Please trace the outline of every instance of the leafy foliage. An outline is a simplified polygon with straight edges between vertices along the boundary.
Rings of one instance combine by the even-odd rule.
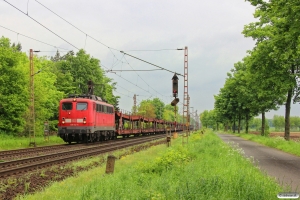
[[[28,72],[29,71],[25,69],[29,67],[28,60],[25,53],[20,52],[17,47],[11,46],[9,39],[2,37],[0,40],[0,73],[1,71],[0,81],[0,131],[17,134],[24,130],[25,121],[24,117],[28,107],[28,91],[27,87],[29,82]]]
[[[143,116],[144,117],[162,119],[168,121],[175,121],[175,119],[174,106],[168,105],[170,104],[165,105],[159,98],[153,98],[155,99],[142,100],[138,106],[137,107],[137,115]],[[176,106],[176,116],[177,122],[182,122],[182,117],[179,113],[178,110],[179,112],[178,106]],[[134,108],[131,109],[134,110]]]
[[[216,126],[217,121],[215,113],[215,111],[213,110],[207,111],[209,110],[207,110],[203,111],[200,115],[200,119],[203,126],[207,128],[209,127],[211,128],[215,128]]]

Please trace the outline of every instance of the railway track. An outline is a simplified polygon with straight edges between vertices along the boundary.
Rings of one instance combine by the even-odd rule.
[[[71,144],[54,145],[42,147],[28,148],[12,150],[4,151],[0,151],[0,160],[1,162],[8,161],[30,157],[44,155],[53,152],[53,151],[58,152],[65,151],[69,149],[77,149],[86,148],[87,144],[86,143],[82,143],[82,144]],[[106,142],[89,143],[88,145],[90,146],[93,145],[98,145],[103,143],[112,142],[112,141],[106,141]],[[117,140],[121,140],[122,139],[117,139]],[[115,140],[113,141],[113,142],[117,141]]]
[[[45,155],[54,151],[57,152],[61,152],[65,151],[69,149],[76,149],[86,148],[87,144],[85,143],[77,144],[73,143],[75,144],[69,144],[55,145],[40,147],[30,148],[18,149],[14,150],[0,151],[0,162],[5,162],[14,160],[19,159],[37,156]],[[119,140],[123,140],[123,138],[119,138],[116,140],[112,140],[93,143],[88,143],[89,146],[102,144],[104,143],[115,142]]]
[[[50,152],[54,150],[61,149],[67,149],[72,147],[66,144],[62,144],[64,145],[56,145],[41,147],[29,148],[12,150],[2,151],[0,151],[0,159],[2,162],[7,161],[9,161],[15,158],[23,158],[33,156],[37,156],[42,153],[44,154],[45,153]]]
[[[153,135],[155,136],[142,137],[140,138],[138,137],[130,139],[116,141],[114,142],[107,142],[101,143],[94,145],[86,145],[85,143],[85,148],[74,148],[70,149],[66,148],[66,149],[59,152],[52,153],[44,155],[27,158],[12,161],[4,162],[0,163],[0,178],[5,178],[11,176],[16,175],[37,169],[39,169],[50,166],[64,163],[82,158],[101,154],[132,146],[155,140],[161,139],[165,137],[165,135]],[[70,145],[73,146],[78,146],[76,145]]]

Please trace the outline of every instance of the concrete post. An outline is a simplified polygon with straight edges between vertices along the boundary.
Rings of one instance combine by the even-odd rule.
[[[109,174],[114,172],[114,168],[115,162],[116,157],[112,155],[109,155],[107,158],[106,170],[106,174]]]

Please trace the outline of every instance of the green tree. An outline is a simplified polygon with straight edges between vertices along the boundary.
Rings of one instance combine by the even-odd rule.
[[[153,104],[152,104],[151,100],[142,100],[140,104],[137,109],[137,114],[142,116],[145,117],[150,118],[154,118],[156,117],[155,113],[155,109]]]
[[[171,106],[170,104],[166,104],[168,105],[165,105],[163,115],[163,119],[167,121],[175,121],[175,119],[174,106]],[[178,110],[178,106],[176,106],[177,112],[176,114],[177,122],[182,122],[182,117],[179,115]]]
[[[0,131],[4,132],[8,134],[20,134],[23,132],[25,123],[25,114],[28,108],[28,96],[29,70],[29,66],[28,59],[25,53],[20,52],[18,48],[10,45],[10,39],[2,37],[0,39],[0,70],[1,74],[0,79]]]
[[[153,106],[154,104],[155,110],[155,114],[157,119],[162,119],[163,117],[164,110],[165,108],[165,104],[158,98],[154,98],[152,101]]]
[[[250,124],[250,128],[256,130],[256,131],[260,131],[262,123],[262,119],[258,118],[252,118],[250,121],[249,126]]]
[[[259,44],[254,50],[250,52],[250,56],[245,58],[245,63],[249,72],[248,79],[248,91],[251,95],[249,99],[250,108],[252,109],[253,113],[262,113],[262,118],[261,135],[264,135],[265,125],[266,124],[265,113],[271,110],[277,110],[281,104],[282,105],[286,98],[285,95],[286,91],[283,83],[276,79],[277,73],[276,69],[269,70],[276,65],[275,61],[267,55],[270,51],[270,46],[263,44]]]
[[[254,16],[260,20],[257,22],[251,23],[245,27],[243,32],[247,37],[251,37],[256,40],[257,47],[262,44],[269,46],[271,50],[267,56],[272,57],[272,58],[276,65],[272,66],[268,70],[269,72],[274,71],[278,72],[274,78],[276,78],[278,82],[281,81],[283,86],[286,91],[287,96],[285,104],[285,139],[289,141],[290,135],[290,117],[291,101],[294,94],[294,101],[299,101],[299,86],[297,85],[297,81],[299,70],[299,44],[300,36],[299,25],[300,1],[291,1],[287,2],[286,0],[269,1],[247,0],[254,6],[256,6],[256,10]]]
[[[55,73],[53,73],[53,62],[49,61],[44,57],[40,57],[34,56],[34,65],[35,71],[41,71],[34,76],[34,82],[35,104],[35,118],[37,134],[43,134],[44,122],[49,121],[51,125],[57,124],[58,115],[58,111],[59,101],[64,97],[64,93],[58,90],[56,86],[57,77]],[[55,126],[50,127],[55,130]]]
[[[284,129],[284,127],[285,121],[284,116],[282,116],[274,115],[273,118],[273,123],[276,131],[280,131]]]
[[[291,116],[290,118],[290,122],[291,130],[294,131],[298,131],[298,127],[300,126],[300,117],[296,116]]]
[[[207,128],[208,128],[209,122],[209,111],[208,110],[204,110],[201,114],[200,112],[200,119],[202,126],[206,127]]]

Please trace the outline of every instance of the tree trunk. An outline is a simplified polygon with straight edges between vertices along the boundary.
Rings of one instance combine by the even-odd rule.
[[[246,116],[246,133],[248,133],[249,121],[249,119],[247,118],[249,118],[247,114]]]
[[[241,119],[241,115],[239,113],[238,124],[238,132],[240,135],[240,131]]]
[[[233,133],[235,133],[236,121],[234,117],[233,129]]]
[[[218,127],[219,123],[218,122],[216,123],[217,127],[217,131],[219,131],[219,125]]]
[[[262,122],[261,131],[261,135],[264,136],[265,134],[265,113],[263,110],[262,115]]]
[[[286,103],[285,118],[285,133],[284,137],[286,140],[290,140],[290,113],[291,105],[292,93],[292,89],[288,91],[288,94]]]

